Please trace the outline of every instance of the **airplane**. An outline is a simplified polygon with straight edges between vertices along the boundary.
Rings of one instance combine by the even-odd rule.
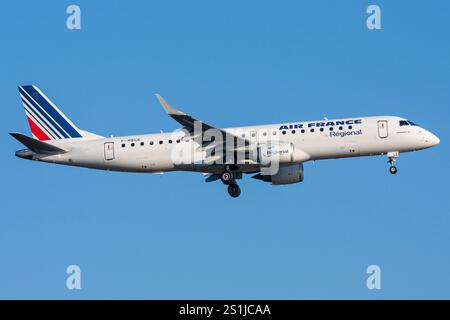
[[[390,166],[389,170],[391,174],[397,174],[397,168],[394,164],[401,153],[421,150],[438,145],[440,141],[436,135],[407,119],[395,116],[377,116],[334,119],[228,128],[217,128],[174,108],[157,93],[157,98],[168,115],[180,124],[182,128],[173,132],[114,137],[106,137],[79,129],[36,85],[23,85],[18,88],[32,137],[16,132],[8,133],[27,148],[14,153],[17,157],[32,160],[65,165],[112,171],[150,173],[163,173],[173,171],[186,171],[203,173],[206,182],[221,180],[227,186],[229,195],[236,199],[242,192],[236,181],[242,178],[244,174],[253,174],[252,178],[276,185],[299,183],[304,180],[304,163],[309,161],[366,156],[386,155]]]

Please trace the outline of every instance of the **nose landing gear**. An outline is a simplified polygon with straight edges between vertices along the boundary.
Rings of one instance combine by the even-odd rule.
[[[394,166],[392,165],[389,170],[391,174],[396,174],[397,173],[397,169],[396,166]]]
[[[399,152],[390,152],[387,154],[389,161],[388,159],[388,164],[389,162],[390,166],[389,170],[392,175],[396,174],[398,170],[397,171],[397,167],[394,164],[396,160],[399,156]]]

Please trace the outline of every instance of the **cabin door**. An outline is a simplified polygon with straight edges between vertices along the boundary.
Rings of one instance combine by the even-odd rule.
[[[104,144],[104,152],[105,160],[113,160],[114,158],[114,142],[108,142]]]
[[[387,138],[388,136],[388,122],[385,120],[382,120],[378,121],[378,132],[379,138]]]

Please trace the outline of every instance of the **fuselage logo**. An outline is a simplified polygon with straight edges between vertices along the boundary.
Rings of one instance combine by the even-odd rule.
[[[320,122],[301,123],[295,124],[291,124],[281,125],[279,129],[280,130],[297,129],[319,127],[339,126],[344,125],[353,125],[362,124],[362,119],[350,119],[348,120],[324,121]]]

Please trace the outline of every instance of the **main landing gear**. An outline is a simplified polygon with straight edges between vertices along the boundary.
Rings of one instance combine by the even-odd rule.
[[[225,170],[221,175],[221,181],[226,185],[232,184],[230,183],[234,181],[233,173],[228,170]]]
[[[240,195],[241,191],[239,185],[235,183],[233,183],[228,186],[228,192],[231,197],[236,198]]]
[[[397,167],[394,164],[396,160],[399,156],[399,152],[389,152],[387,155],[389,160],[388,161],[390,165],[390,166],[389,170],[392,175],[396,174],[398,170],[397,171]]]
[[[234,174],[230,171],[227,168],[221,175],[220,177],[222,182],[226,185],[228,185],[228,189],[227,190],[230,196],[234,198],[236,198],[241,194],[241,190],[237,183],[236,183]]]

